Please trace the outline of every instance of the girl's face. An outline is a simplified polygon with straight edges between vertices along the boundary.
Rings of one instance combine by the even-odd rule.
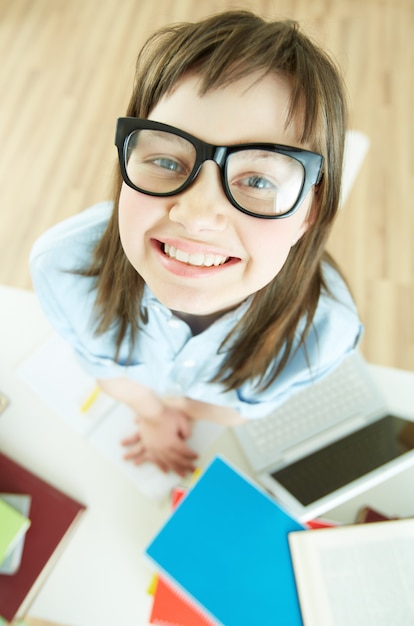
[[[129,260],[157,298],[171,310],[192,315],[218,314],[233,308],[269,283],[280,271],[292,247],[307,230],[313,191],[309,193],[297,211],[290,217],[274,220],[262,219],[244,214],[233,206],[226,197],[221,184],[219,169],[213,161],[206,161],[193,184],[180,194],[164,198],[145,195],[123,184],[119,204],[119,222],[122,245]],[[262,78],[252,75],[199,97],[197,76],[186,77],[171,94],[164,96],[151,112],[149,119],[175,126],[207,142],[217,145],[257,142],[269,142],[310,149],[298,142],[300,120],[295,120],[286,128],[290,90],[288,80],[274,75]]]

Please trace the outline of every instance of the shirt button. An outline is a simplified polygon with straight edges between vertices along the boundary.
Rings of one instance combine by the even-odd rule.
[[[159,312],[161,311],[161,307],[160,309],[159,305],[152,303],[150,303],[149,306],[149,308],[153,309],[155,311]]]
[[[189,360],[186,360],[182,363],[183,367],[187,368],[191,368],[195,366],[196,365],[196,361],[191,359],[187,359]]]
[[[168,325],[172,328],[178,328],[180,326],[180,322],[178,320],[174,319],[170,319],[168,322]]]

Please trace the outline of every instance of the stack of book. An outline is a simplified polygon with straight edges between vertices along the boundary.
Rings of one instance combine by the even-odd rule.
[[[220,624],[227,626],[250,626],[254,624],[279,623],[285,626],[301,626],[302,622],[287,538],[289,532],[304,530],[303,526],[280,507],[263,491],[218,456],[212,462],[178,505],[171,516],[146,549],[146,554],[159,571],[159,581],[155,592],[150,623],[186,626],[209,626]],[[271,621],[275,616],[280,621]]]
[[[341,623],[354,624],[378,623],[379,616],[385,616],[383,624],[414,624],[414,603],[412,594],[414,553],[414,519],[392,519],[371,507],[361,509],[354,524],[340,524],[329,521],[317,520],[303,526],[261,489],[218,456],[180,502],[144,552],[157,569],[158,577],[149,623],[161,626],[247,626],[254,624],[279,624],[285,626],[330,626]]]
[[[150,592],[154,597],[149,622],[151,624],[162,626],[166,624],[170,626],[215,626],[215,623],[199,608],[181,594],[161,576],[155,576]],[[184,489],[177,487],[172,491],[172,505],[174,509],[188,492]]]
[[[84,505],[71,498],[4,454],[0,453],[0,616],[6,620],[22,619],[62,550],[66,542],[85,509]]]

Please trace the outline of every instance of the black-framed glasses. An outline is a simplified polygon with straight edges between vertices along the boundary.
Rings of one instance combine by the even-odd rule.
[[[205,160],[213,160],[219,167],[223,189],[230,203],[241,211],[251,216],[274,219],[288,217],[296,211],[313,185],[317,184],[322,176],[323,157],[316,153],[293,147],[269,143],[250,143],[227,146],[216,146],[205,142],[180,129],[159,122],[131,117],[118,118],[115,143],[118,149],[120,166],[123,179],[128,186],[147,195],[162,197],[179,194],[193,183]]]

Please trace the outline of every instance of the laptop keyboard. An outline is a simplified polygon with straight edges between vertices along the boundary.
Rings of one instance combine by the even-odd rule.
[[[342,422],[359,413],[371,405],[377,394],[372,385],[367,385],[367,379],[350,359],[346,359],[333,373],[294,395],[267,417],[248,421],[238,428],[236,434],[254,468],[258,463],[253,461],[260,458],[260,466],[263,467],[275,461],[275,451],[284,450]]]

